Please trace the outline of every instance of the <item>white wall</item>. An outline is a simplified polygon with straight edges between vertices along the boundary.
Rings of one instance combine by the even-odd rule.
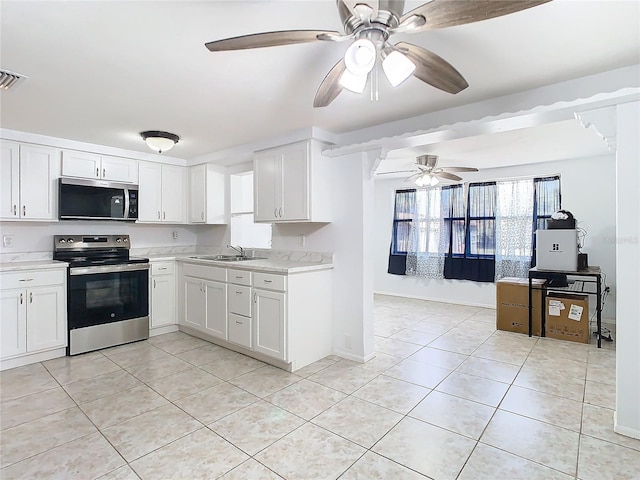
[[[608,319],[615,319],[615,287],[616,283],[615,244],[615,155],[566,160],[483,170],[472,174],[464,174],[465,181],[489,180],[538,175],[561,174],[562,207],[572,212],[578,221],[578,225],[588,231],[582,251],[589,254],[589,265],[599,265],[607,276],[607,285],[611,286],[612,292],[605,305],[603,316]],[[495,307],[495,284],[455,280],[438,280],[387,274],[388,259],[392,230],[394,191],[399,188],[411,188],[410,184],[403,184],[401,179],[381,180],[379,176],[375,183],[375,239],[373,257],[375,273],[374,290],[380,292],[447,302]]]
[[[640,324],[639,320],[640,304],[640,192],[638,187],[640,183],[640,145],[637,134],[640,130],[640,102],[634,102],[617,106],[617,241],[618,291],[617,314],[616,397],[615,432],[640,438]]]
[[[53,223],[25,222],[2,222],[0,226],[1,235],[13,235],[13,246],[5,247],[0,243],[0,253],[7,254],[30,252],[53,252],[53,235],[72,235],[129,234],[132,248],[143,248],[167,246],[186,246],[197,245],[197,227],[181,225],[166,225],[136,224],[120,222],[62,221]],[[173,239],[173,232],[177,232],[178,239]]]

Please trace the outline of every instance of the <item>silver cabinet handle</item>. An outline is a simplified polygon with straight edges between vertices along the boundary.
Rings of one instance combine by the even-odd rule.
[[[106,177],[106,169],[103,168],[103,178]]]
[[[23,216],[26,216],[26,207],[27,206],[23,205]]]
[[[282,218],[282,207],[280,207],[279,210],[279,217]]]
[[[201,220],[204,220],[204,212],[201,212]]]
[[[31,291],[30,293],[30,298],[29,303],[33,303],[33,295]]]
[[[161,219],[161,215],[159,210],[157,213],[158,217],[158,221],[159,220]]]
[[[236,294],[241,294],[244,292],[240,291],[235,291]]]
[[[156,286],[156,281],[154,278],[153,283],[153,287],[155,290]]]
[[[17,207],[14,203],[13,208],[13,215],[16,216],[17,214]]]
[[[245,277],[241,276],[235,276],[236,279],[242,279]]]
[[[243,322],[236,320],[235,319],[235,323],[241,325],[243,324]]]
[[[266,283],[272,283],[272,280],[263,280],[265,284]]]
[[[274,211],[274,218],[277,218],[277,208],[275,208]]]
[[[21,292],[20,297],[20,304],[23,304],[23,295]]]
[[[161,267],[159,268],[157,269],[159,270],[167,270],[167,267]]]
[[[163,211],[163,220],[166,219],[166,212]]]
[[[21,279],[18,281],[23,282],[28,282],[33,281],[33,278],[27,278],[25,279]]]
[[[257,294],[258,293],[254,292],[254,303],[257,303]]]
[[[96,178],[99,178],[99,169],[97,166],[96,171]]]

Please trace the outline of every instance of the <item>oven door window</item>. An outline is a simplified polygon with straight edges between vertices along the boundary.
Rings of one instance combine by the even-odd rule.
[[[69,276],[68,303],[69,321],[69,328],[72,329],[114,322],[148,316],[148,270],[131,271]]]

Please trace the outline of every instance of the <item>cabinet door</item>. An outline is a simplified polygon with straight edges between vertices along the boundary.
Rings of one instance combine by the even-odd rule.
[[[189,223],[205,223],[206,215],[205,209],[206,203],[206,165],[199,165],[189,168]]]
[[[161,188],[162,194],[162,221],[169,223],[184,223],[184,168],[177,166],[162,165],[162,184]]]
[[[296,144],[283,148],[281,169],[282,173],[282,211],[278,218],[282,220],[309,220],[309,142],[304,142]]]
[[[26,353],[26,290],[18,289],[0,291],[0,358],[6,358]]]
[[[20,213],[22,218],[34,220],[56,220],[55,201],[57,190],[56,180],[60,167],[60,153],[58,149],[28,145],[21,145],[20,150]]]
[[[151,316],[150,327],[153,328],[168,325],[176,324],[175,313],[175,281],[173,275],[156,275],[152,277],[151,286]]]
[[[0,163],[0,218],[8,220],[19,218],[20,199],[19,196],[19,144],[3,140],[0,143],[1,152]]]
[[[259,152],[254,159],[254,214],[256,222],[269,222],[276,221],[281,207],[280,190],[281,179],[280,160],[281,156],[279,151],[268,151],[266,152]]]
[[[227,340],[227,283],[206,281],[205,285],[206,295],[206,321],[205,328],[208,333],[216,337]]]
[[[101,177],[101,173],[100,169],[101,163],[101,156],[97,154],[85,152],[67,151],[62,151],[62,176],[75,177],[93,179],[97,179]]]
[[[139,165],[139,222],[161,222],[161,199],[162,177],[162,170],[161,165],[157,164],[140,162]]]
[[[206,301],[204,285],[204,281],[200,279],[192,277],[185,277],[185,292],[184,296],[185,306],[185,313],[181,323],[187,326],[197,328],[201,330],[204,329],[206,313]]]
[[[127,183],[138,183],[138,161],[124,158],[104,156],[102,158],[100,175],[105,180]]]
[[[34,287],[27,291],[28,298],[24,300],[27,304],[27,351],[31,352],[58,347],[65,347],[67,343],[66,314],[65,289],[61,284],[52,286]]]
[[[253,294],[254,305],[253,308],[253,349],[257,351],[281,360],[287,360],[286,341],[286,327],[285,294],[281,293],[254,289]]]

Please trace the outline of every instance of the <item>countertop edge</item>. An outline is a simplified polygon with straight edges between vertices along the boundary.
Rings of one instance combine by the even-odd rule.
[[[55,269],[65,269],[69,266],[67,262],[52,260],[40,260],[39,261],[9,262],[0,263],[0,273],[16,271],[32,270]]]

